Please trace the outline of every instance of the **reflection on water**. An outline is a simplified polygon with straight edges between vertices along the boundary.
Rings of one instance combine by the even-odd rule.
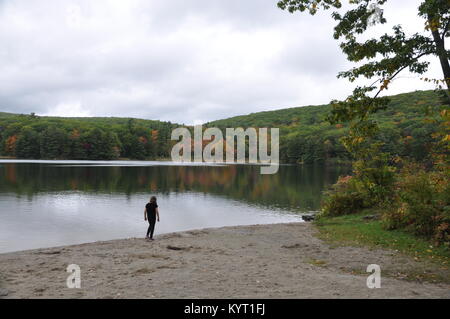
[[[156,233],[176,231],[196,228],[246,224],[284,222],[300,220],[297,212],[319,209],[321,191],[328,185],[335,182],[339,174],[345,174],[346,168],[281,166],[276,175],[261,175],[258,166],[244,165],[218,166],[177,166],[154,162],[149,166],[143,166],[142,162],[114,163],[109,162],[105,164],[61,161],[46,163],[7,163],[0,161],[0,252],[127,237],[143,236],[146,226],[143,220],[143,208],[150,195],[156,194],[161,208],[161,223],[157,225]]]

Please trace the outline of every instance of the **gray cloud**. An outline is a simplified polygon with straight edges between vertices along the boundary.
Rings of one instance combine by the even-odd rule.
[[[276,0],[212,0],[208,1],[190,0],[153,1],[135,0],[127,1],[115,0],[93,1],[84,0],[38,1],[11,0],[0,3],[0,111],[26,113],[35,112],[42,115],[95,116],[130,116],[192,124],[247,113],[292,106],[328,103],[332,98],[342,98],[351,92],[352,86],[343,80],[336,79],[337,72],[350,67],[331,35],[333,24],[328,14],[313,16],[286,13],[276,8]],[[389,17],[396,23],[402,21],[412,28],[417,25],[414,9],[418,5],[408,2],[409,11],[402,11],[394,4]],[[403,92],[426,87],[423,83],[407,76],[398,82],[389,93]],[[436,78],[440,76],[439,69],[435,67],[432,72]]]

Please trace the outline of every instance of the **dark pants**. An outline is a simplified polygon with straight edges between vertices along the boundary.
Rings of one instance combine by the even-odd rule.
[[[153,238],[154,228],[155,228],[156,218],[150,218],[148,219],[149,225],[147,233],[147,237]]]

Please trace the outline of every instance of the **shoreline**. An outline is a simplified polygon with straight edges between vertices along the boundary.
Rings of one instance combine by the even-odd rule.
[[[148,159],[134,159],[128,158],[106,159],[93,160],[89,159],[44,159],[20,158],[8,156],[0,156],[0,160],[18,161],[29,162],[49,162],[56,161],[54,162],[62,161],[85,162],[173,162],[172,158]],[[351,162],[339,160],[335,161],[331,160],[332,161],[315,162],[311,163],[297,162],[279,162],[278,165],[283,166],[323,166],[327,167],[332,166],[351,166]],[[266,165],[262,163],[228,163],[225,161],[216,163],[216,164],[239,165]],[[192,162],[181,162],[184,163],[195,163],[194,161]],[[208,162],[200,162],[204,163],[212,164]]]
[[[408,281],[395,276],[395,270],[409,268],[420,271],[429,265],[389,250],[370,249],[361,247],[338,247],[330,246],[317,237],[317,228],[310,223],[296,222],[292,223],[208,228],[157,235],[154,242],[139,238],[132,238],[4,253],[0,257],[0,298],[450,298],[450,285],[442,283],[436,284]],[[379,264],[382,272],[382,289],[368,289],[366,283],[367,278],[366,267],[370,264]],[[81,270],[81,289],[67,289],[66,281],[69,274],[66,270],[69,264],[78,264]]]

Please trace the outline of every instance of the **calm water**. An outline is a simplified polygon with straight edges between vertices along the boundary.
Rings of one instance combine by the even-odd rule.
[[[300,221],[301,213],[318,209],[322,190],[336,181],[338,176],[349,171],[345,168],[329,168],[318,166],[281,166],[276,175],[260,175],[259,166],[243,165],[220,166],[194,165],[178,166],[170,162],[128,162],[48,161],[14,161],[0,160],[0,252],[4,252],[129,237],[144,237],[147,226],[143,219],[144,206],[151,195],[157,195],[162,221],[156,225],[156,234],[208,227]]]

